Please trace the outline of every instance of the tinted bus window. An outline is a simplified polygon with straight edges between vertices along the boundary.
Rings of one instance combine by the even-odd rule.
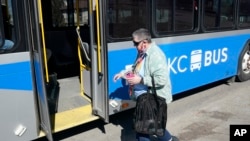
[[[159,1],[154,1],[156,2],[155,13],[156,30],[158,33],[165,32],[169,32],[173,31],[173,1],[171,0],[157,0]]]
[[[203,13],[204,19],[204,27],[208,30],[213,29],[211,30],[218,29],[229,28],[233,28],[234,26],[234,16],[233,9],[234,5],[233,0],[205,0],[204,3],[205,8],[204,9]]]
[[[137,29],[140,28],[148,28],[148,24],[150,23],[150,17],[148,13],[150,13],[146,10],[151,8],[149,6],[147,0],[108,0],[107,3],[107,11],[108,33],[110,38],[122,38],[131,37],[132,32]]]
[[[195,1],[191,0],[176,0],[175,18],[175,20],[176,31],[184,31],[191,30],[193,29],[194,21],[194,10],[198,10],[196,9],[198,8],[196,4],[192,3]],[[194,8],[194,4],[195,5],[195,9]]]
[[[250,27],[250,1],[248,0],[240,0],[239,3],[239,13],[238,17],[239,27]]]
[[[15,41],[16,41],[15,32],[14,20],[13,16],[12,12],[13,14],[12,4],[11,0],[2,1],[4,0],[1,1],[2,19],[3,29],[1,32],[5,35],[1,35],[1,38],[5,37],[3,38],[6,40],[2,40],[1,53],[8,52],[9,52],[13,49]]]
[[[154,14],[155,20],[155,25],[156,31],[160,34],[166,32],[171,32],[188,31],[193,30],[195,25],[194,22],[196,22],[194,17],[198,7],[194,8],[194,4],[196,6],[198,6],[193,3],[196,1],[190,0],[158,0],[153,2],[155,2],[155,16]]]

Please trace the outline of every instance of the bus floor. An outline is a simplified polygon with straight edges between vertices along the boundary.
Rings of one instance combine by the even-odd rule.
[[[88,97],[84,96],[86,95],[81,94],[79,78],[78,76],[73,76],[75,77],[72,77],[61,79],[58,80],[59,84],[59,92],[57,108],[57,112],[61,112],[74,109],[75,108],[76,108],[87,105],[90,103]]]

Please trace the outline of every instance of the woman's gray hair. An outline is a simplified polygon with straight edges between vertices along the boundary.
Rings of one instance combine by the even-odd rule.
[[[146,29],[145,28],[141,28],[136,30],[132,33],[132,37],[135,38],[135,36],[138,40],[142,41],[143,40],[147,40],[150,44],[151,42],[151,36],[150,32]]]

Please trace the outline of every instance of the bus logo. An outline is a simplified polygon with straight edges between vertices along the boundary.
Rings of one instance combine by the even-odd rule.
[[[190,69],[192,73],[195,69],[196,69],[200,70],[201,68],[201,63],[202,59],[201,61],[202,55],[202,50],[195,50],[191,52],[191,60],[190,64],[191,62]]]

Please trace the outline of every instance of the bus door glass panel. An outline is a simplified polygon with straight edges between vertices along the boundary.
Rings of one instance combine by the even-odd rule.
[[[77,16],[76,0],[52,0],[51,2],[52,12],[51,10],[52,16],[52,26],[55,27],[68,27],[77,26],[77,18],[79,18],[79,26],[88,25],[88,0],[79,0],[79,17],[77,17],[78,15]]]
[[[5,39],[1,42],[2,44],[0,48],[0,53],[4,53],[8,52],[13,51],[15,41],[16,41],[14,24],[13,11],[12,4],[12,0],[1,0],[1,5],[2,19],[3,29],[1,29],[1,36],[0,34],[1,39]]]
[[[235,3],[234,0],[205,0],[203,4],[205,8],[204,7],[203,16],[204,17],[203,19],[204,27],[208,30],[220,29],[227,28],[233,28],[234,26],[234,7]]]
[[[148,0],[107,0],[107,13],[108,19],[107,17],[108,27],[108,33],[110,38],[122,38],[131,37],[132,32],[137,29],[142,27],[147,28],[149,27],[150,20],[149,11],[150,6]]]
[[[238,19],[239,27],[243,28],[246,27],[250,27],[250,7],[249,9],[250,5],[250,1],[248,0],[240,0],[239,2],[239,6],[238,10],[239,8]]]

